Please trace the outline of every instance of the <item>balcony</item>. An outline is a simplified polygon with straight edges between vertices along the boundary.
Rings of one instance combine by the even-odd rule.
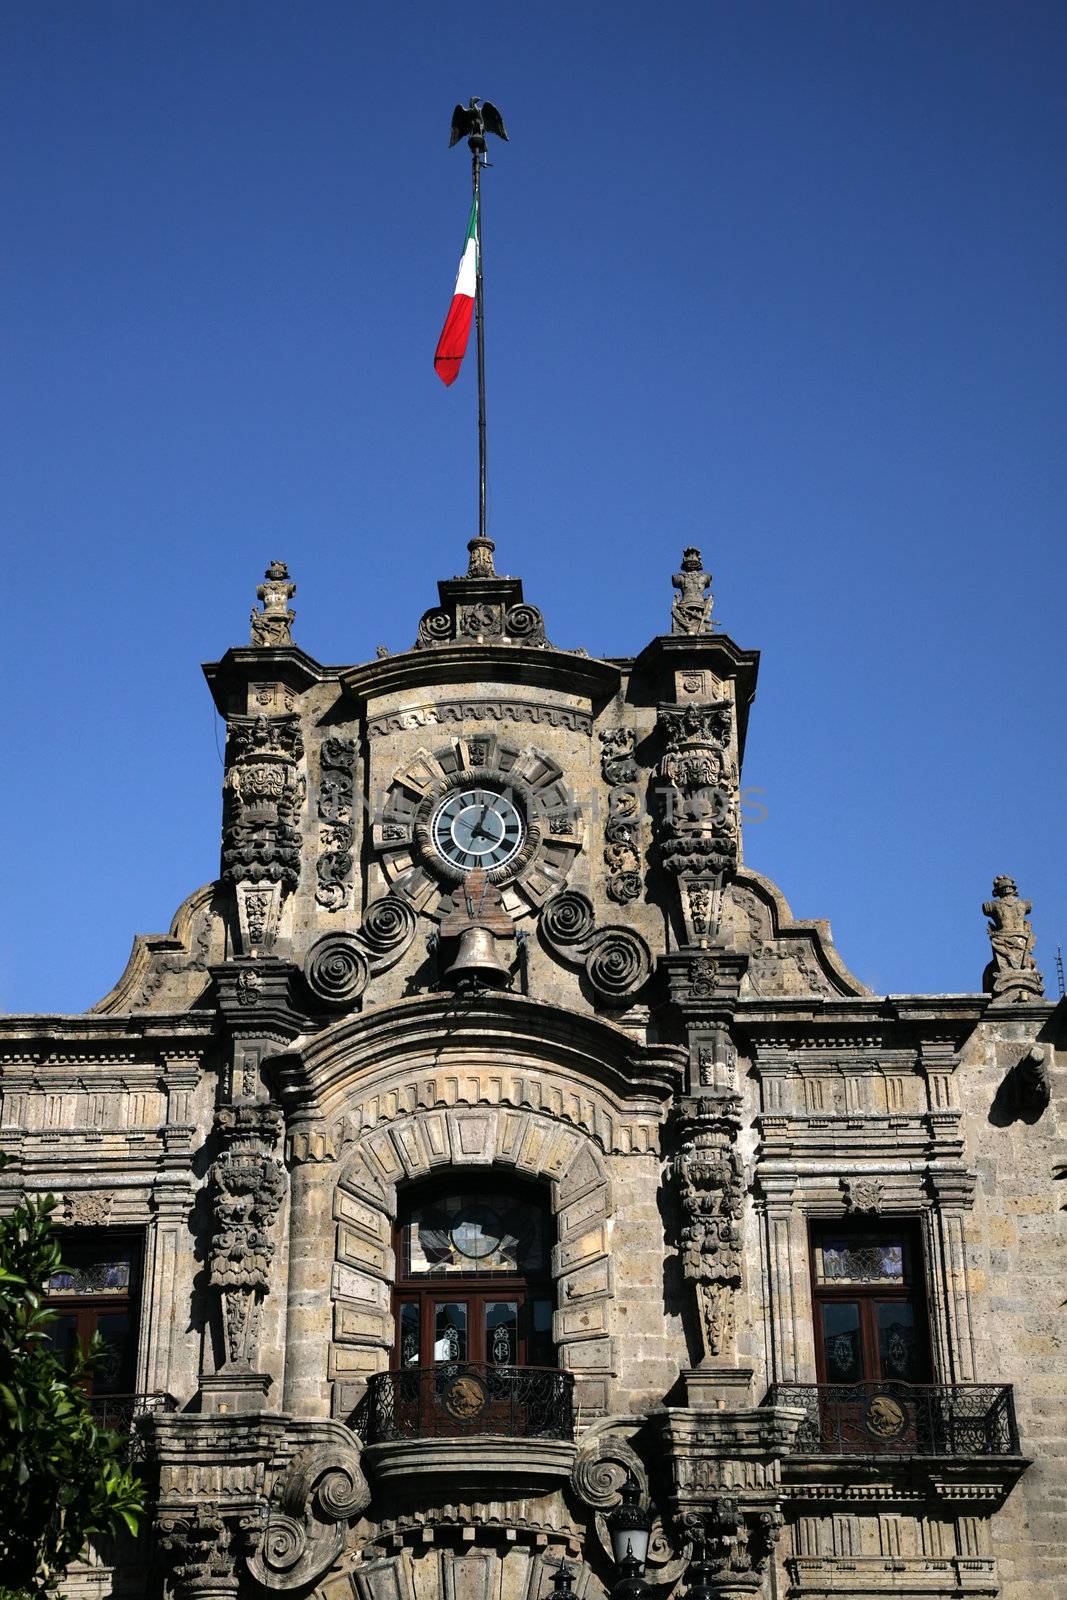
[[[94,1425],[99,1429],[113,1432],[123,1438],[122,1461],[127,1464],[141,1462],[145,1456],[144,1436],[137,1426],[139,1418],[153,1413],[175,1411],[177,1403],[173,1396],[162,1391],[136,1394],[91,1395],[88,1402]]]
[[[409,1368],[377,1374],[369,1380],[368,1391],[351,1421],[364,1441],[366,1461],[379,1484],[423,1474],[466,1480],[509,1481],[514,1491],[539,1492],[569,1475],[574,1458],[573,1374],[556,1369],[454,1362],[423,1368]]]
[[[806,1413],[797,1434],[795,1454],[815,1456],[836,1455],[891,1457],[962,1457],[973,1458],[1018,1456],[1020,1448],[1011,1386],[969,1384],[947,1385],[914,1385],[887,1380],[846,1385],[775,1384],[769,1389],[766,1404],[794,1407]]]

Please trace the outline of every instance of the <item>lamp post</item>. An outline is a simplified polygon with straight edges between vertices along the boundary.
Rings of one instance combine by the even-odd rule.
[[[622,1487],[620,1503],[607,1518],[607,1526],[615,1561],[619,1571],[619,1578],[611,1592],[611,1600],[644,1600],[653,1593],[642,1577],[653,1519],[648,1511],[641,1508],[639,1486],[631,1471]]]

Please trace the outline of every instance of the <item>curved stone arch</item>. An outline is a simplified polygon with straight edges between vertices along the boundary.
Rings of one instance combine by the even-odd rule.
[[[344,1415],[357,1403],[368,1376],[387,1367],[394,1344],[392,1286],[396,1275],[391,1233],[397,1215],[397,1185],[446,1171],[497,1170],[548,1184],[558,1231],[551,1264],[557,1299],[553,1333],[562,1368],[575,1372],[575,1400],[587,1412],[602,1412],[608,1408],[610,1383],[615,1367],[611,1320],[614,1279],[609,1240],[614,1211],[611,1185],[598,1144],[582,1130],[527,1109],[473,1104],[426,1108],[362,1135],[346,1155],[334,1188],[335,1253],[331,1284],[333,1323],[329,1375],[334,1388],[334,1411]]]

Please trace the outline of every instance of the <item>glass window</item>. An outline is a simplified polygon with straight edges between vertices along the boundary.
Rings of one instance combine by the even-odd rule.
[[[468,1308],[465,1302],[436,1303],[434,1327],[434,1362],[449,1361],[463,1361],[467,1359],[467,1348]]]
[[[815,1306],[816,1350],[819,1381],[828,1385],[895,1381],[914,1383],[930,1382],[930,1362],[922,1278],[920,1237],[914,1224],[900,1222],[850,1228],[847,1223],[813,1228],[812,1241],[812,1275]]]
[[[403,1232],[404,1264],[408,1276],[520,1272],[531,1276],[543,1273],[546,1267],[544,1210],[528,1202],[499,1195],[456,1192],[439,1197],[413,1209]]]
[[[49,1326],[49,1339],[69,1366],[79,1348],[87,1350],[94,1335],[98,1336],[102,1352],[87,1379],[87,1389],[95,1396],[133,1393],[137,1344],[136,1298],[139,1287],[140,1243],[136,1238],[110,1237],[100,1232],[61,1240],[62,1268],[51,1276],[47,1292],[48,1306],[58,1314]]]
[[[397,1339],[394,1361],[399,1370],[437,1363],[465,1363],[495,1367],[556,1365],[552,1336],[554,1302],[549,1264],[553,1239],[551,1214],[546,1199],[532,1183],[507,1192],[471,1177],[461,1185],[424,1185],[412,1191],[400,1209],[396,1232],[398,1275],[395,1304]]]

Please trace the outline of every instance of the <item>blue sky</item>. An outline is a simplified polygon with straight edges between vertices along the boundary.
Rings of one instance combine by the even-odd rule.
[[[0,13],[4,334],[0,514],[7,539],[3,644],[7,672],[0,1005],[15,1011],[83,1009],[121,972],[134,931],[165,931],[176,903],[217,872],[221,769],[218,728],[198,664],[247,639],[247,611],[267,560],[286,558],[298,583],[296,638],[319,660],[349,662],[410,644],[437,577],[460,570],[476,514],[473,370],[445,392],[430,365],[458,261],[467,209],[467,155],[446,147],[452,103],[475,92],[502,107],[512,137],[485,180],[490,476],[490,525],[501,570],[520,573],[559,643],[629,654],[665,627],[681,547],[698,543],[715,577],[716,615],[739,643],[764,652],[744,779],[763,790],[768,817],[745,835],[748,862],[778,880],[798,915],[829,917],[845,960],[878,991],[975,989],[988,953],[980,907],[996,872],[1011,872],[1034,903],[1040,962],[1055,993],[1055,942],[1067,939],[1062,843],[1064,807],[1065,171],[1067,10],[1056,4],[853,0],[454,7],[424,4],[10,0]]]

